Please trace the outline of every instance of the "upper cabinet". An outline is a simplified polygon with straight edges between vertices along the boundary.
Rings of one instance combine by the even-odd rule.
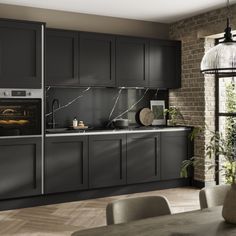
[[[115,86],[115,37],[110,35],[91,33],[80,33],[79,52],[79,67],[80,81],[80,85],[85,86]]]
[[[148,40],[130,37],[117,37],[116,44],[116,78],[118,87],[148,87]]]
[[[174,41],[154,40],[150,40],[149,59],[149,87],[153,88],[177,88],[181,87],[181,41]]]
[[[71,86],[120,87],[135,87],[158,88],[179,88],[181,85],[181,43],[177,41],[150,39],[109,35],[105,34],[58,30],[47,30],[46,39],[46,85],[51,86]]]
[[[42,84],[42,24],[38,23],[32,23],[17,21],[5,20],[1,20],[0,23],[0,88],[41,88]]]
[[[78,71],[78,33],[73,31],[69,31],[48,29],[46,33],[46,85],[51,86],[75,86],[79,84]]]

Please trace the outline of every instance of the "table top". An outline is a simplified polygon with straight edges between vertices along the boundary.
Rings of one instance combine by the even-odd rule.
[[[215,207],[202,210],[188,212],[171,215],[150,218],[131,222],[130,223],[113,225],[94,228],[88,230],[78,231],[72,234],[74,236],[153,236],[205,236],[236,236],[236,225],[229,224],[225,222],[222,216],[222,207]]]

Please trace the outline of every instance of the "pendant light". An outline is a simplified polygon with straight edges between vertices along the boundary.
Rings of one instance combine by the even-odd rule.
[[[228,11],[227,24],[225,31],[224,38],[222,42],[212,48],[208,51],[206,53],[202,59],[201,64],[201,72],[204,74],[218,75],[220,77],[231,77],[236,76],[236,43],[234,40],[233,42],[233,37],[231,31],[230,23],[230,19],[229,14],[230,16],[229,0],[227,0],[227,7]]]

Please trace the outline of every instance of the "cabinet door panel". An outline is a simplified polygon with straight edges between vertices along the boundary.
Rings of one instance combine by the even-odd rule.
[[[88,33],[80,33],[79,63],[80,67],[80,85],[94,86],[98,85],[99,86],[115,86],[115,38],[112,36],[102,34]]]
[[[58,137],[54,138],[47,138],[46,141],[45,171],[45,193],[51,193],[73,191],[81,189],[86,189],[88,186],[87,170],[88,166],[87,149],[87,137]]]
[[[39,195],[41,192],[41,142],[40,138],[26,139],[12,139],[0,140],[0,199],[4,199],[22,197],[35,195]]]
[[[133,38],[118,37],[116,41],[116,78],[118,86],[131,87],[148,86],[148,40]]]
[[[89,170],[90,188],[95,188],[122,185],[126,183],[126,154],[125,135],[100,135],[96,136],[89,136]]]
[[[78,85],[79,82],[78,77],[78,32],[59,30],[55,30],[49,29],[46,33],[46,85],[51,86],[67,86]]]
[[[128,134],[127,137],[127,184],[146,182],[154,181],[160,179],[160,141],[159,134]]]
[[[150,42],[149,61],[149,86],[157,88],[177,88],[181,87],[181,43],[178,41],[165,41],[153,40]]]
[[[41,88],[41,57],[42,51],[41,30],[42,26],[39,24],[35,24],[27,23],[0,21],[0,88]]]
[[[188,159],[188,133],[186,132],[168,132],[164,133],[164,131],[161,135],[161,180],[165,180],[176,179],[180,178],[180,173],[181,165],[182,161]]]

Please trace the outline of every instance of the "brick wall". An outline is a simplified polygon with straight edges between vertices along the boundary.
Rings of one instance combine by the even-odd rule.
[[[205,127],[205,131],[200,137],[196,138],[194,145],[195,153],[193,154],[199,158],[199,164],[197,168],[195,168],[195,180],[203,182],[210,182],[214,181],[214,171],[208,171],[209,160],[205,159],[206,153],[205,147],[209,139],[209,133],[206,128],[207,125],[213,131],[215,127],[215,82],[214,77],[209,76],[204,79],[204,77],[200,72],[200,66],[201,60],[205,52],[214,45],[214,39],[207,37],[208,36],[221,33],[225,30],[227,8],[223,8],[173,23],[170,27],[170,39],[182,40],[182,85],[181,89],[173,90],[170,91],[170,105],[178,107],[183,115],[185,121],[179,120],[178,124],[185,124],[191,126]],[[231,7],[232,14],[231,21],[232,29],[236,29],[236,4]]]

